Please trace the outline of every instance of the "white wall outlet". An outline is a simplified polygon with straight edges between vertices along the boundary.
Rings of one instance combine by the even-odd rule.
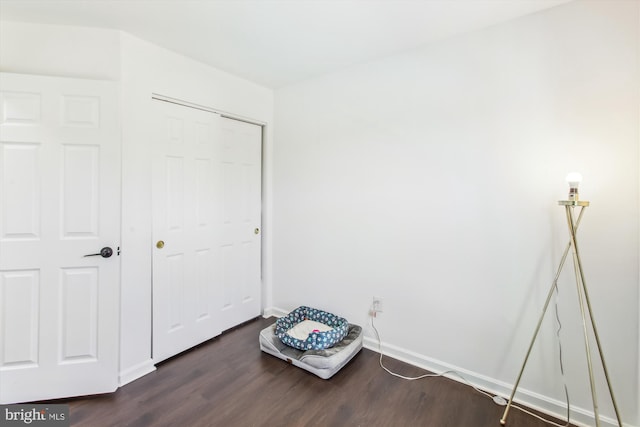
[[[376,317],[378,313],[382,312],[382,298],[374,296],[372,302],[370,312],[371,317]]]

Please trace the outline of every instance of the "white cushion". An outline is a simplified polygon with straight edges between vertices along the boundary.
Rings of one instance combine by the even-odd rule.
[[[312,320],[307,319],[297,324],[293,327],[287,331],[287,334],[296,339],[303,341],[307,340],[309,334],[315,331],[324,332],[332,330],[333,328],[323,323]]]

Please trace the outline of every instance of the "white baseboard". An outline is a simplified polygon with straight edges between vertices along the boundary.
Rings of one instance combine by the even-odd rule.
[[[443,376],[462,383],[468,382],[477,388],[502,397],[508,399],[512,391],[513,385],[508,383],[449,364],[393,345],[382,342],[381,350],[376,339],[365,336],[363,343],[365,348],[390,357],[435,373],[441,373],[452,371],[462,375],[463,379],[454,374],[443,374]],[[513,402],[539,411],[562,420],[566,417],[566,406],[563,402],[519,387]],[[593,411],[571,405],[571,421],[574,425],[587,427],[595,425],[595,416]],[[282,317],[290,312],[273,306],[263,310],[263,317]],[[603,425],[614,427],[618,426],[616,419],[600,415],[600,420]],[[624,427],[640,427],[628,424]],[[496,419],[496,424],[499,425],[499,419]]]
[[[262,316],[265,318],[274,317],[278,317],[276,318],[282,317],[288,314],[290,312],[276,307],[268,307],[263,310],[263,312]]]
[[[435,373],[443,373],[443,376],[462,383],[468,383],[491,394],[498,395],[508,399],[512,391],[513,385],[444,362],[383,342],[381,346],[382,354]],[[519,387],[513,402],[539,411],[562,420],[566,418],[566,407],[565,403]],[[571,422],[575,425],[588,427],[594,425],[595,417],[593,412],[579,407],[571,406]],[[376,339],[369,337],[364,337],[364,348],[380,353],[380,348]],[[616,419],[600,415],[600,420],[603,425],[614,427],[618,426]],[[449,371],[457,372],[465,378],[463,379],[452,373],[444,373]],[[624,424],[628,427],[635,427],[630,425]],[[495,419],[498,425],[499,419]]]
[[[156,370],[152,359],[150,359],[131,367],[120,373],[119,378],[119,387],[123,386],[152,372]]]

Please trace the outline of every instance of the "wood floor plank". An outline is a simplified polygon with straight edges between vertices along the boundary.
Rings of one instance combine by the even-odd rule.
[[[498,427],[503,408],[464,384],[442,377],[408,381],[391,376],[380,368],[377,353],[364,349],[346,366],[329,380],[324,380],[259,350],[258,332],[276,320],[260,318],[223,334],[159,365],[156,371],[122,387],[112,394],[68,399],[55,403],[69,403],[71,425],[79,427],[157,427],[267,426],[288,427],[377,426],[478,427]],[[508,427],[547,427],[545,423],[514,409],[509,416]],[[425,371],[390,358],[385,358],[385,365],[409,375],[421,375]]]

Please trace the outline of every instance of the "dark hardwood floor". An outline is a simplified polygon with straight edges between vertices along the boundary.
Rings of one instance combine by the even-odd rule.
[[[92,427],[115,426],[204,426],[373,426],[498,427],[503,408],[466,385],[444,378],[430,378],[414,381],[407,381],[391,376],[379,367],[377,353],[364,349],[346,366],[329,380],[324,380],[259,350],[258,332],[276,320],[260,318],[241,326],[159,365],[156,371],[122,387],[113,394],[70,399],[56,402],[69,404],[71,425]],[[509,413],[508,427],[541,427],[549,425],[515,409]],[[386,357],[386,365],[393,370],[409,376],[423,374],[423,370]]]

